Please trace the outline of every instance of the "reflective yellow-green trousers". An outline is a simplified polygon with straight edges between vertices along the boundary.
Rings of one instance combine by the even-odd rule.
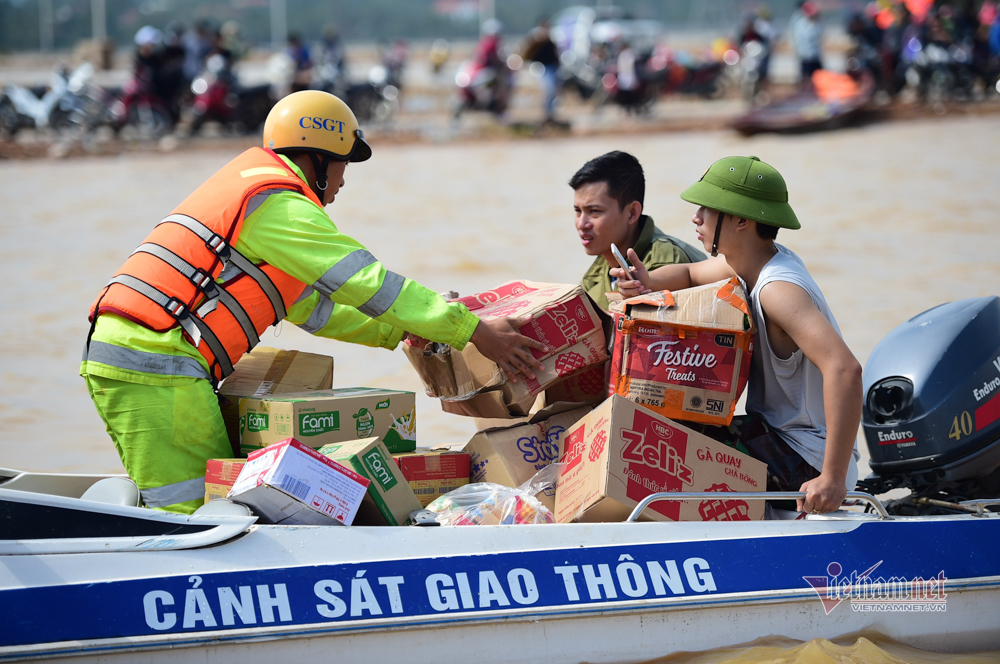
[[[190,513],[203,504],[206,463],[209,458],[231,458],[232,452],[216,395],[207,380],[192,378],[174,386],[148,385],[116,380],[94,375],[85,375],[88,390],[129,475],[137,484],[145,504],[149,507],[173,512]]]

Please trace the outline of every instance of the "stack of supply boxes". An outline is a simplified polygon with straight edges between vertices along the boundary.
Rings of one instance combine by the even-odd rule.
[[[644,497],[661,492],[725,492],[764,491],[766,480],[766,465],[683,425],[677,420],[727,426],[731,422],[737,401],[747,382],[753,335],[745,294],[736,278],[700,287],[636,297],[613,305],[615,333],[610,372],[609,399],[566,432],[561,460],[565,465],[556,493],[556,517],[559,522],[623,520]],[[654,502],[642,515],[656,520],[744,520],[763,518],[764,501],[720,500]]]
[[[445,411],[483,418],[479,432],[460,451],[416,449],[414,393],[370,388],[335,389],[313,381],[309,392],[242,395],[238,402],[239,446],[250,459],[210,461],[207,487],[264,511],[274,522],[404,525],[412,512],[468,482],[489,482],[517,489],[553,462],[559,464],[557,486],[536,496],[560,521],[621,521],[649,494],[664,492],[719,492],[718,500],[656,501],[643,514],[644,520],[760,520],[765,503],[724,498],[725,492],[765,490],[766,465],[692,429],[692,425],[729,425],[748,376],[754,334],[745,295],[736,279],[701,287],[653,294],[614,303],[608,319],[577,286],[517,281],[461,300],[482,318],[531,316],[519,331],[548,345],[548,351],[535,354],[547,367],[536,379],[508,383],[499,368],[470,345],[461,352],[417,339],[404,349],[430,395],[440,397]],[[315,465],[307,483],[304,469],[291,470],[291,463]]]

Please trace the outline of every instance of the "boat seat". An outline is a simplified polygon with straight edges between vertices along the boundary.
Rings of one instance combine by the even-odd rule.
[[[140,493],[135,482],[126,477],[110,477],[99,480],[89,487],[79,498],[85,500],[107,504],[136,507],[140,506]]]
[[[215,499],[201,506],[194,511],[193,515],[230,516],[252,516],[252,512],[249,507],[226,499]]]

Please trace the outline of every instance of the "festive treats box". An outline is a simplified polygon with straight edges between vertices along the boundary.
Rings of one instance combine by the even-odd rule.
[[[734,278],[709,285],[670,292],[663,291],[628,299],[612,305],[615,322],[615,333],[610,370],[611,391],[667,417],[677,420],[726,425],[730,423],[738,400],[748,380],[754,333],[746,296],[738,280]]]

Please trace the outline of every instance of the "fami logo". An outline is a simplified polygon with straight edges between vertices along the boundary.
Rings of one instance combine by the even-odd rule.
[[[390,408],[390,399],[387,398],[383,401],[377,402],[375,409],[376,411]]]
[[[389,468],[389,463],[382,454],[377,447],[362,455],[362,462],[369,473],[371,478],[378,482],[385,493],[397,484],[397,480]]]
[[[305,436],[312,436],[340,430],[339,411],[333,411],[331,412],[309,413],[299,413],[299,419],[298,434]]]
[[[269,426],[269,416],[266,414],[250,412],[246,414],[246,423],[247,431],[252,432],[259,432],[268,430]]]

